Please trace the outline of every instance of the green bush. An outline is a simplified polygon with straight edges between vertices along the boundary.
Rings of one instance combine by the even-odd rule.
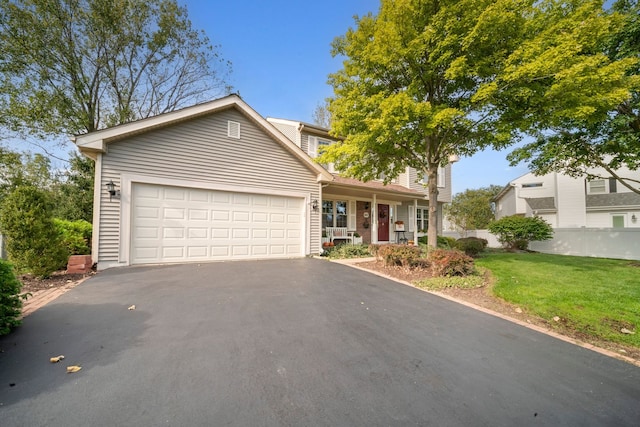
[[[82,220],[74,221],[70,221],[59,219],[53,219],[54,223],[62,238],[63,243],[67,250],[69,255],[86,255],[91,253],[91,247],[92,226],[89,222]]]
[[[39,277],[47,277],[53,272],[64,266],[68,257],[68,253],[62,242],[60,234],[55,226],[51,215],[52,207],[46,193],[32,186],[20,186],[6,196],[0,209],[0,228],[5,238],[7,254],[18,270],[29,272]]]
[[[483,275],[469,275],[463,277],[459,276],[445,277],[434,277],[421,280],[414,283],[417,287],[435,290],[450,288],[465,289],[469,289],[482,287],[485,283]]]
[[[437,236],[437,247],[447,249],[454,248],[455,246],[456,239],[451,237],[441,236]],[[427,245],[428,236],[422,236],[418,238],[418,243],[425,245]]]
[[[490,224],[488,230],[497,237],[501,243],[511,249],[526,249],[530,241],[539,241],[548,240],[553,237],[553,230],[550,224],[540,217],[524,217],[517,215],[512,215],[500,219]]]
[[[12,328],[19,325],[22,305],[22,299],[19,293],[22,285],[15,276],[12,265],[5,261],[0,260],[0,335],[5,335],[9,333]]]
[[[431,262],[432,276],[465,276],[473,274],[475,270],[473,259],[459,250],[435,249],[429,253],[429,261]]]
[[[413,267],[418,265],[422,253],[420,248],[412,245],[404,245],[390,244],[388,245],[383,245],[377,250],[378,257],[382,259],[386,266],[392,266]]]
[[[457,249],[461,250],[467,255],[472,257],[476,257],[479,253],[483,251],[487,243],[486,239],[482,239],[474,237],[465,237],[457,240],[455,245]]]
[[[343,244],[337,246],[325,248],[323,255],[331,259],[340,259],[359,258],[372,256],[368,245],[362,244],[354,245],[356,244]]]

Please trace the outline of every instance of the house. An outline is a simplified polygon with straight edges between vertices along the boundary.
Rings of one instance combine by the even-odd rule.
[[[496,219],[515,214],[526,216],[538,216],[543,218],[555,228],[576,228],[580,227],[597,228],[617,228],[640,227],[640,195],[633,192],[612,178],[587,179],[586,177],[576,178],[555,172],[540,176],[528,173],[512,181],[494,198]],[[617,173],[629,178],[640,180],[640,172],[621,169]],[[605,177],[607,172],[594,169],[590,173]]]
[[[365,242],[393,242],[400,238],[415,239],[418,231],[427,228],[427,207],[426,192],[415,171],[409,169],[389,185],[378,182],[364,182],[342,177],[313,161],[321,145],[335,142],[325,129],[305,123],[263,118],[236,94],[221,99],[72,138],[82,153],[95,160],[94,208],[92,257],[100,269],[124,265],[223,260],[301,257],[322,252],[322,231],[335,228],[349,232],[348,239],[359,233]],[[441,171],[440,212],[443,202],[450,201],[450,165]],[[405,221],[405,234],[395,232],[395,221]]]

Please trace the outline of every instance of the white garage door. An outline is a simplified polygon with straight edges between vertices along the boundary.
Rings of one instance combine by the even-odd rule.
[[[303,199],[290,197],[205,190],[134,183],[132,191],[131,264],[197,261],[304,256],[303,245]]]

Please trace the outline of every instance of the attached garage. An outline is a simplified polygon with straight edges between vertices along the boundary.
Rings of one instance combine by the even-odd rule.
[[[138,264],[242,259],[296,257],[304,255],[304,199],[274,195],[219,191],[145,184],[134,184],[132,188],[131,264]]]
[[[231,95],[218,100],[76,137],[75,141],[82,153],[96,161],[92,257],[99,269],[130,265],[298,257],[318,253],[321,248],[321,219],[317,201],[322,199],[322,187],[334,177],[237,96]]]

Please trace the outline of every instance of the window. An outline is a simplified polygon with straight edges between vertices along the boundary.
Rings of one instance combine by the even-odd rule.
[[[603,179],[597,179],[589,181],[588,182],[588,193],[591,194],[597,194],[606,193],[606,181]]]
[[[341,201],[323,200],[322,207],[322,228],[331,227],[348,227],[348,201]]]
[[[522,188],[534,188],[541,187],[544,185],[541,183],[524,183],[526,184],[522,184]]]
[[[333,142],[329,140],[323,139],[318,138],[313,136],[308,136],[308,153],[310,157],[315,158],[319,155],[322,150],[322,147],[330,146]],[[334,163],[324,164],[323,165],[329,172],[333,173],[335,172]]]
[[[446,181],[446,171],[444,167],[439,166],[437,172],[437,187],[441,188],[445,187]],[[428,174],[424,174],[419,182],[426,185],[428,182]]]
[[[424,208],[417,208],[416,212],[417,228],[419,232],[426,232],[428,228],[428,209]]]
[[[612,215],[612,227],[615,228],[625,228],[625,216],[623,215]]]
[[[324,228],[329,227],[333,227],[334,225],[333,205],[333,201],[323,200],[322,205],[322,227]]]

